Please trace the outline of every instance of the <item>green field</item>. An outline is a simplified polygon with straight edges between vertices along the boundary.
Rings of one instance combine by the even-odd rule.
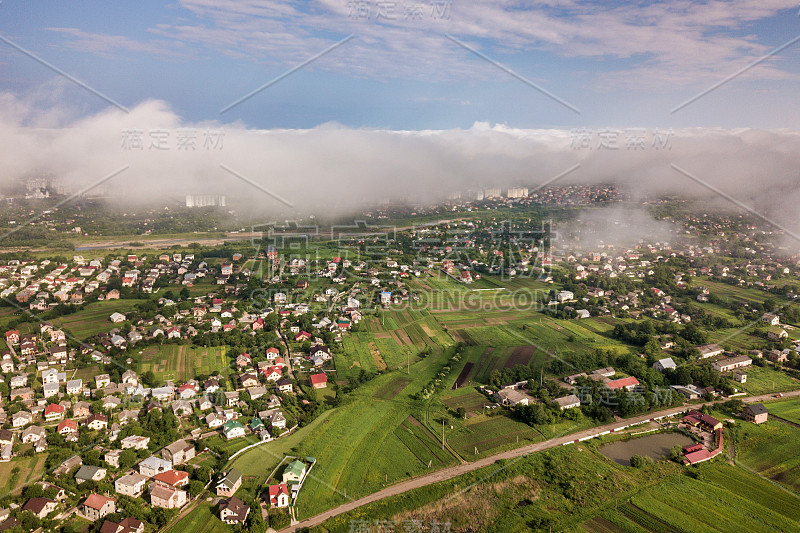
[[[399,526],[409,520],[420,520],[424,523],[447,523],[453,533],[473,531],[568,531],[653,533],[672,532],[719,532],[750,531],[754,532],[797,531],[800,518],[800,498],[751,472],[719,461],[688,469],[665,460],[643,469],[619,466],[598,454],[592,441],[578,446],[560,447],[487,467],[478,471],[382,500],[329,520],[311,531],[316,533],[349,531],[353,520],[371,522],[388,520]]]
[[[515,447],[544,440],[543,436],[533,428],[526,424],[512,418],[501,411],[495,411],[495,416],[479,415],[453,425],[454,429],[445,431],[447,441],[461,456],[472,460],[499,452],[510,447]]]
[[[450,454],[441,452],[425,426],[426,412],[415,414],[421,407],[410,396],[420,390],[438,370],[441,363],[437,356],[429,356],[414,364],[410,375],[400,371],[382,375],[362,385],[355,391],[345,396],[340,406],[327,412],[293,434],[258,447],[243,454],[235,460],[234,466],[244,472],[265,478],[285,455],[310,456],[316,457],[318,461],[313,471],[314,476],[307,481],[298,500],[298,512],[300,516],[309,516],[346,501],[344,494],[353,497],[374,492],[389,483],[427,472],[431,461],[433,469],[454,461]],[[419,424],[407,419],[412,414],[423,424]]]
[[[762,367],[751,365],[744,369],[747,375],[747,382],[741,386],[745,391],[752,395],[760,395],[788,391],[800,388],[800,382],[785,373],[768,366]]]
[[[117,326],[109,321],[109,316],[115,312],[119,312],[125,314],[134,308],[139,303],[145,300],[125,299],[94,302],[86,305],[83,309],[75,313],[50,320],[53,324],[57,325],[73,336],[81,340],[112,329]]]
[[[788,398],[788,399],[777,401],[767,403],[765,406],[768,410],[770,414],[773,414],[790,421],[800,424],[800,399],[796,398]]]
[[[174,533],[227,533],[231,531],[231,527],[220,520],[218,514],[215,513],[215,508],[210,506],[210,502],[202,502],[185,517],[164,530],[165,532]]]
[[[45,473],[45,461],[48,454],[38,454],[33,457],[18,457],[11,461],[0,463],[0,479],[2,479],[2,485],[0,488],[0,495],[4,496],[22,489],[25,486],[39,480]]]
[[[220,347],[203,348],[186,345],[167,344],[150,346],[144,349],[141,358],[140,373],[152,370],[159,380],[174,380],[182,382],[200,375],[211,375],[219,373],[227,377],[230,362],[226,354],[227,350],[226,346]]]
[[[736,446],[736,460],[749,468],[765,477],[782,484],[796,491],[800,489],[800,456],[797,452],[800,447],[800,429],[785,423],[773,420],[759,425],[747,423],[740,423],[736,430],[737,435]]]

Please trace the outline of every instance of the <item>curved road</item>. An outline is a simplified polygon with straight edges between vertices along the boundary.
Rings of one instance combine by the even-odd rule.
[[[529,445],[490,456],[476,461],[442,469],[433,473],[398,483],[374,493],[346,503],[312,517],[303,520],[283,529],[280,533],[294,532],[303,528],[316,526],[333,517],[385,498],[456,477],[490,465],[501,459],[511,459],[573,442],[581,438],[593,436],[606,431],[611,431],[656,418],[677,414],[692,408],[698,408],[705,404],[698,404],[669,409],[595,427],[568,435]],[[745,403],[756,403],[775,398],[775,393],[741,399]],[[783,393],[783,398],[800,396],[800,390]],[[725,400],[718,400],[707,404],[719,403]]]

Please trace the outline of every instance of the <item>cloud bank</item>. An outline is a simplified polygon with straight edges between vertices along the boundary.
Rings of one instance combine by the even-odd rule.
[[[585,144],[576,131],[518,129],[478,122],[468,129],[405,131],[348,128],[335,124],[324,124],[311,129],[257,130],[240,123],[188,123],[161,101],[146,101],[127,114],[114,108],[89,116],[76,117],[76,112],[58,104],[43,107],[41,99],[27,100],[0,93],[0,164],[3,169],[0,186],[5,188],[19,178],[41,171],[53,172],[72,192],[89,187],[122,166],[130,167],[101,185],[128,203],[144,202],[189,194],[218,194],[246,198],[266,213],[295,214],[347,214],[380,201],[434,202],[456,192],[490,187],[525,186],[533,189],[578,165],[576,169],[551,184],[613,182],[636,198],[659,193],[679,193],[741,209],[731,199],[800,233],[797,211],[800,200],[800,132],[793,130],[728,130],[704,128],[669,131],[642,130],[643,143],[628,147],[631,131],[623,129],[616,131],[616,149],[601,141],[616,130],[592,129]],[[178,141],[194,132],[194,147],[181,148]],[[139,132],[141,145],[130,145],[131,132]],[[205,136],[225,133],[213,146]],[[657,134],[669,142],[652,145]]]

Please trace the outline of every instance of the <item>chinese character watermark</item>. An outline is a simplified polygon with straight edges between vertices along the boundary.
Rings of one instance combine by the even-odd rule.
[[[658,150],[671,150],[674,133],[673,129],[663,130],[657,128],[651,131],[644,128],[615,129],[609,128],[594,129],[584,128],[571,129],[571,149],[578,150],[616,151],[623,149],[630,151],[635,151],[651,149]]]
[[[130,128],[121,130],[121,148],[126,151],[137,150],[145,150],[168,151],[174,149],[178,151],[195,151],[198,147],[198,140],[200,133],[194,128],[179,128],[173,132],[167,129],[151,129],[146,132],[140,129]],[[222,150],[225,133],[223,129],[215,130],[207,129],[202,131],[202,148],[208,151],[215,150]]]
[[[431,20],[449,20],[451,15],[452,0],[434,0],[427,2],[408,2],[393,0],[351,0],[347,2],[348,12],[348,17],[353,20],[396,21],[419,21],[427,18]]]

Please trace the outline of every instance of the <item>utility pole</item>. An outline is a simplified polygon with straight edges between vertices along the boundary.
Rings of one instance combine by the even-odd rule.
[[[444,440],[445,424],[444,417],[442,420],[442,450],[444,450]]]

